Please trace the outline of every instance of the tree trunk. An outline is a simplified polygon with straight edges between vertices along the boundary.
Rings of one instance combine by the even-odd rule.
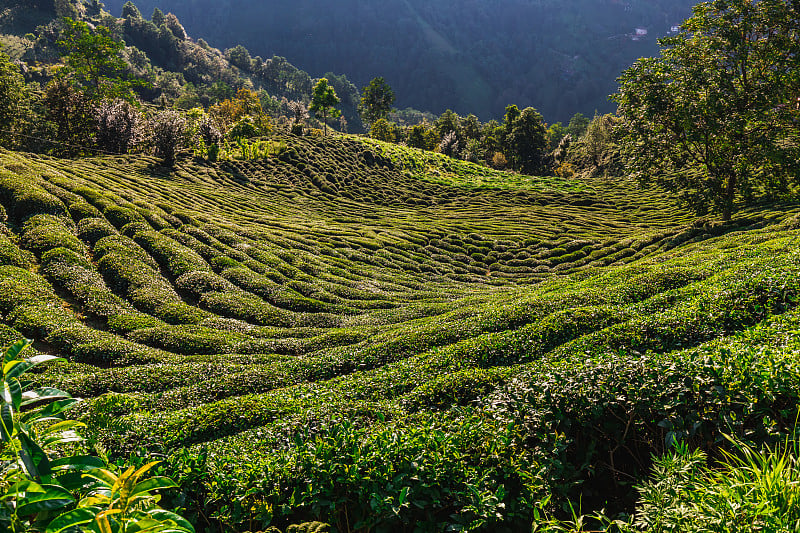
[[[730,221],[732,215],[734,198],[736,190],[737,177],[735,172],[731,172],[727,178],[725,191],[723,201],[723,221]]]

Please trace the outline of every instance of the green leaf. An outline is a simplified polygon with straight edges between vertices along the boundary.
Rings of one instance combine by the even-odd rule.
[[[76,509],[60,515],[51,522],[46,529],[46,533],[59,533],[67,529],[77,527],[94,521],[95,516],[102,509],[99,507],[87,507]]]
[[[74,404],[78,402],[78,400],[73,398],[58,400],[54,401],[38,411],[27,412],[21,419],[24,422],[35,420],[42,421],[58,415]]]
[[[28,493],[19,503],[17,509],[18,515],[25,516],[45,511],[51,511],[59,509],[74,502],[75,501],[71,494],[64,488],[56,485],[41,485],[45,492]]]
[[[176,488],[179,486],[173,481],[166,477],[153,477],[136,484],[131,492],[131,496],[147,493],[153,490],[168,488]]]
[[[58,400],[70,399],[71,397],[69,394],[58,389],[50,387],[45,387],[31,391],[27,391],[25,394],[25,400],[22,404],[22,406],[28,406],[34,404]]]
[[[92,456],[69,456],[51,461],[51,469],[54,471],[83,471],[107,467],[106,463],[98,457]]]
[[[163,522],[169,520],[174,522],[178,526],[178,530],[185,530],[194,533],[194,528],[186,519],[179,515],[163,509],[156,508],[146,511],[147,514],[158,520]]]
[[[96,480],[91,479],[84,476],[81,471],[78,470],[74,471],[68,471],[58,476],[59,483],[67,489],[74,493],[80,492],[81,493],[87,493],[89,489],[93,484],[97,483]]]
[[[28,479],[25,479],[10,486],[7,490],[2,493],[1,500],[11,500],[17,502],[26,495],[24,494],[44,493],[45,489],[40,485],[33,481]]]
[[[84,475],[85,477],[94,479],[100,481],[104,485],[111,489],[118,480],[118,476],[105,468],[97,468],[99,469],[94,469]]]
[[[19,355],[32,341],[28,340],[21,340],[16,342],[7,349],[4,356],[3,361],[3,365],[13,360],[17,359]]]
[[[26,359],[27,362],[29,362],[35,366],[45,362],[52,361],[66,361],[66,358],[54,356],[50,355],[42,354]]]
[[[42,446],[49,447],[53,444],[57,443],[62,444],[79,442],[83,442],[85,439],[81,435],[74,431],[63,431],[56,434],[41,438]]]
[[[5,364],[3,368],[3,373],[6,379],[13,377],[17,377],[32,367],[33,365],[25,361],[21,360],[13,360]]]
[[[3,403],[0,407],[0,436],[4,442],[10,442],[14,432],[13,408],[11,404],[7,403]]]
[[[19,409],[21,406],[23,398],[22,397],[22,388],[20,383],[17,378],[8,378],[5,384],[9,389],[11,398],[11,402],[13,403],[15,409]]]
[[[20,455],[26,470],[31,477],[37,478],[43,476],[47,476],[51,475],[50,465],[46,454],[37,443],[35,443],[25,432],[19,432],[19,437],[21,445]]]

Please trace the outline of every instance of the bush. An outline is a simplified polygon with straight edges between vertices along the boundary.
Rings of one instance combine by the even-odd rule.
[[[88,243],[93,245],[102,238],[112,235],[118,235],[117,229],[113,226],[104,218],[87,217],[79,220],[77,227],[77,233],[79,238]]]
[[[126,153],[140,141],[139,123],[140,119],[138,111],[127,101],[120,99],[103,101],[97,111],[97,144],[101,149],[120,154]]]
[[[4,207],[11,222],[19,225],[30,217],[39,214],[46,214],[58,216],[66,216],[67,212],[63,203],[57,198],[44,190],[29,177],[23,177],[11,174],[6,171],[0,171],[0,202]]]
[[[72,233],[72,229],[65,223],[65,219],[49,215],[35,215],[27,219],[22,229],[21,245],[38,255],[52,248],[59,247],[67,248],[84,255],[86,251],[85,245]],[[71,219],[66,219],[71,223]]]
[[[153,147],[155,155],[163,160],[164,165],[170,166],[174,164],[176,152],[181,149],[185,142],[186,126],[186,121],[184,117],[177,112],[172,110],[165,110],[158,113],[150,119],[148,127],[150,134],[150,141]]]

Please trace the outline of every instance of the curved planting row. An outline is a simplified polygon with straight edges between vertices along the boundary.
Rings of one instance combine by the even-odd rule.
[[[713,449],[725,433],[765,441],[789,429],[799,396],[790,385],[800,375],[792,354],[800,283],[795,215],[792,209],[746,212],[728,224],[695,221],[655,190],[640,191],[631,183],[576,182],[496,173],[431,155],[356,139],[287,139],[288,151],[260,162],[182,163],[167,173],[149,159],[89,159],[69,161],[0,153],[0,314],[0,341],[25,336],[36,339],[35,348],[68,359],[41,372],[36,379],[85,398],[78,410],[113,456],[143,450],[169,456],[167,469],[184,484],[180,502],[200,521],[243,529],[319,519],[341,530],[436,528],[514,530],[530,524],[537,509],[551,511],[582,495],[586,506],[631,508],[631,482],[647,475],[651,456],[678,438]]]

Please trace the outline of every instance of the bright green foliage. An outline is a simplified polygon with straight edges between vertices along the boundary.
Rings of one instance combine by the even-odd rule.
[[[61,360],[53,356],[38,355],[24,360],[21,353],[30,345],[30,341],[17,341],[3,352],[2,394],[0,402],[0,523],[4,531],[20,533],[25,531],[55,533],[74,531],[98,533],[120,533],[146,530],[155,533],[194,533],[192,526],[179,516],[156,506],[160,498],[153,491],[177,486],[165,477],[141,478],[155,463],[150,463],[138,469],[130,466],[121,476],[114,473],[102,459],[88,455],[62,456],[66,450],[82,451],[82,439],[76,430],[86,426],[81,422],[65,419],[65,412],[78,401],[63,391],[50,387],[37,387],[23,378],[24,374],[43,362]],[[77,506],[69,510],[81,496]]]
[[[407,142],[409,146],[416,148],[427,150],[432,150],[436,147],[437,137],[435,130],[426,126],[426,124],[422,123],[409,127],[407,133]]]
[[[383,77],[378,77],[371,80],[369,84],[364,88],[359,106],[359,113],[366,124],[372,125],[378,120],[386,117],[395,101],[395,94]]]
[[[583,496],[584,512],[634,510],[635,486],[647,478],[652,462],[680,439],[713,455],[726,446],[723,433],[766,443],[791,432],[800,400],[798,350],[800,286],[797,206],[766,206],[740,213],[728,224],[697,220],[657,187],[644,188],[622,176],[589,175],[577,181],[502,172],[435,153],[361,137],[296,136],[275,131],[270,140],[285,147],[252,160],[180,159],[168,170],[148,155],[67,160],[4,152],[0,158],[0,202],[12,221],[2,231],[8,264],[0,265],[0,339],[37,335],[49,349],[70,359],[36,375],[36,379],[88,399],[79,410],[80,420],[98,427],[94,438],[115,458],[156,453],[169,457],[156,473],[174,478],[181,489],[163,507],[182,507],[197,528],[261,531],[304,521],[328,522],[336,529],[420,529],[528,530],[537,513],[554,513]]]
[[[64,27],[62,37],[58,43],[68,54],[66,60],[68,67],[66,73],[75,85],[85,92],[95,102],[108,98],[121,98],[130,100],[134,97],[131,89],[133,84],[125,74],[127,67],[121,55],[124,44],[113,37],[109,29],[101,25],[91,28],[86,22],[63,18]]]
[[[398,137],[400,132],[395,124],[388,121],[384,118],[380,118],[373,123],[369,133],[371,138],[386,142],[398,142]]]
[[[719,210],[724,220],[729,220],[738,197],[745,203],[766,196],[785,193],[797,177],[796,165],[800,154],[800,140],[796,124],[798,117],[797,97],[800,92],[800,37],[797,23],[800,16],[797,3],[780,0],[715,0],[695,6],[693,16],[684,23],[679,35],[661,40],[662,57],[641,59],[621,75],[619,92],[615,97],[624,120],[624,144],[632,166],[642,180],[659,182],[678,192],[700,211]]]
[[[800,450],[795,440],[760,450],[741,442],[733,441],[733,452],[725,452],[722,467],[710,468],[706,465],[706,455],[699,451],[690,451],[687,446],[680,446],[673,452],[656,461],[650,480],[639,488],[640,496],[632,528],[629,523],[620,528],[624,531],[680,531],[690,533],[710,531],[794,531],[800,520]]]
[[[121,475],[105,468],[95,468],[86,472],[83,477],[92,482],[84,489],[86,494],[78,503],[76,508],[57,517],[49,523],[45,533],[59,533],[76,528],[81,531],[96,533],[126,533],[130,531],[146,531],[156,533],[194,533],[194,529],[190,523],[180,516],[157,506],[160,496],[152,492],[162,489],[177,488],[176,484],[168,478],[159,476],[143,477],[158,461],[148,463],[138,468],[130,466]]]
[[[328,82],[327,78],[321,78],[314,87],[309,108],[318,118],[321,114],[324,127],[325,134],[327,130],[327,121],[328,117],[337,118],[341,112],[334,108],[340,101],[333,88]]]

